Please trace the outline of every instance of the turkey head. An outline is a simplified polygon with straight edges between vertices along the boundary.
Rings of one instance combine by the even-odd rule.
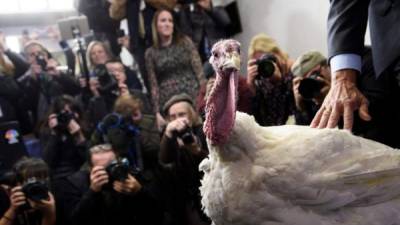
[[[225,144],[229,137],[231,131],[234,125],[236,108],[237,92],[238,80],[240,65],[240,43],[232,39],[228,40],[223,40],[216,43],[212,49],[212,55],[210,58],[210,62],[216,72],[216,79],[212,90],[207,100],[206,107],[206,119],[204,125],[204,132],[212,145],[218,145]]]

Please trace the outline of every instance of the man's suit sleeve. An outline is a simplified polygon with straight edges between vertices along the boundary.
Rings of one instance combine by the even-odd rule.
[[[330,9],[328,17],[328,52],[329,58],[341,54],[351,53],[354,54],[362,55],[364,47],[364,39],[368,18],[368,8],[370,0],[330,0]]]

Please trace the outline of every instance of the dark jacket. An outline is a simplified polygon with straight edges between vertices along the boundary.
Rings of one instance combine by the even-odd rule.
[[[51,76],[47,74],[42,74],[35,79],[29,72],[23,76],[18,79],[21,88],[24,94],[23,100],[25,109],[31,112],[32,116],[31,120],[34,125],[38,124],[43,118],[47,113],[49,106],[55,97],[65,94],[69,95],[74,96],[80,93],[80,87],[76,80],[72,77],[67,75],[62,74],[58,76]]]
[[[224,7],[212,7],[211,10],[205,10],[195,3],[193,10],[193,12],[189,6],[188,6],[181,10],[179,16],[179,25],[183,33],[189,36],[193,41],[198,49],[204,62],[206,57],[203,52],[206,51],[202,48],[208,47],[209,52],[214,43],[221,39],[226,38],[226,34],[225,29],[230,23],[230,19]],[[206,47],[205,38],[207,38],[209,43],[208,42]]]
[[[48,127],[47,129],[43,129],[40,135],[40,140],[42,148],[42,156],[45,161],[49,166],[50,174],[52,179],[58,179],[72,174],[80,169],[80,168],[86,160],[87,152],[86,150],[87,144],[86,142],[80,143],[76,143],[73,136],[69,134],[58,133],[56,134],[51,134],[50,130]]]
[[[206,215],[202,212],[201,197],[199,188],[201,185],[200,181],[201,181],[203,174],[198,168],[200,163],[208,154],[208,150],[205,137],[201,125],[192,128],[193,133],[199,141],[198,145],[201,150],[198,154],[194,154],[184,147],[179,146],[176,137],[172,138],[168,138],[165,134],[162,138],[160,149],[160,163],[165,167],[170,169],[172,173],[171,180],[170,179],[171,186],[169,202],[169,209],[174,219],[174,224],[180,225],[203,224],[211,224]],[[200,221],[195,222],[190,218],[196,218],[200,218]],[[192,215],[197,214],[197,217]]]
[[[14,66],[15,68],[14,74],[14,78],[17,79],[28,71],[30,66],[20,55],[9,50],[6,50],[4,53],[10,60]]]
[[[398,29],[400,22],[398,18],[400,11],[400,6],[399,1],[395,0],[331,0],[331,5],[328,20],[328,48],[330,58],[339,54],[350,53],[362,55],[364,48],[364,37],[368,20],[369,20],[373,59],[376,74],[378,76],[398,59],[400,55],[400,42],[398,41],[400,36],[400,29]]]
[[[160,224],[161,216],[154,196],[150,188],[142,184],[142,189],[137,193],[133,195],[124,195],[111,190],[109,191],[102,191],[98,193],[94,192],[90,189],[90,175],[88,171],[80,171],[57,183],[61,188],[56,196],[58,201],[62,202],[60,207],[63,212],[61,218],[65,219],[66,224],[83,225],[129,225],[133,224],[138,225],[156,225]]]

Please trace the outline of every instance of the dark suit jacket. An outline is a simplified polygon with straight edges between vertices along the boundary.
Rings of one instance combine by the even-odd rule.
[[[364,47],[364,37],[368,18],[370,23],[371,43],[373,56],[373,60],[375,71],[378,76],[398,59],[400,55],[400,1],[398,0],[330,0],[331,6],[328,18],[328,49],[330,58],[338,54],[351,53],[362,55]]]

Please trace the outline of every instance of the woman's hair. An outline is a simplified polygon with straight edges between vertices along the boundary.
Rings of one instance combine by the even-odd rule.
[[[23,157],[14,164],[14,169],[16,176],[16,181],[20,183],[24,182],[28,179],[33,177],[38,178],[47,179],[49,175],[49,172],[47,164],[41,159],[37,158],[33,158]]]
[[[108,55],[110,59],[114,58],[113,53],[112,53],[110,48],[106,43],[99,41],[91,41],[88,46],[87,48],[86,57],[88,64],[89,69],[93,69],[96,65],[95,66],[91,56],[91,53],[94,47],[98,45],[102,47],[107,55]]]
[[[125,119],[130,119],[132,115],[136,110],[140,110],[140,112],[143,108],[143,104],[141,100],[135,96],[130,94],[128,95],[119,96],[114,105],[114,111],[119,114]]]
[[[173,24],[174,24],[173,28],[172,41],[173,44],[176,44],[180,42],[184,39],[185,36],[179,31],[178,26],[176,23],[173,12],[170,10],[166,8],[162,8],[158,10],[157,10],[154,15],[153,17],[152,24],[152,32],[153,46],[157,48],[161,47],[161,45],[159,35],[157,29],[157,23],[159,15],[164,11],[169,12],[173,19]]]
[[[278,54],[282,56],[284,60],[288,60],[288,54],[281,50],[276,41],[272,38],[265,34],[261,33],[253,37],[249,45],[248,53],[248,57],[251,58],[253,57],[254,53],[258,51],[268,53],[274,53]]]

